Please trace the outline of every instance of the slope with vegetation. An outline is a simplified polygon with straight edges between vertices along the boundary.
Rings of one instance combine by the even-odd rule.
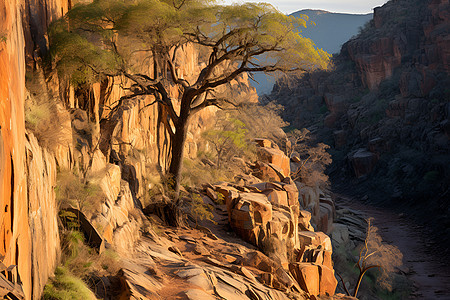
[[[283,122],[272,110],[273,106],[262,107],[256,104],[256,95],[248,83],[247,71],[285,71],[325,67],[329,56],[290,30],[305,24],[304,20],[284,16],[266,4],[249,4],[223,7],[192,1],[133,1],[127,2],[98,0],[85,5],[63,1],[22,2],[14,1],[3,3],[0,30],[8,34],[0,43],[1,101],[0,156],[2,223],[2,261],[5,266],[1,276],[11,297],[30,299],[105,298],[139,298],[147,287],[145,297],[177,297],[186,292],[216,298],[238,293],[244,298],[254,299],[266,294],[271,299],[285,299],[292,294],[302,298],[327,292],[333,295],[335,287],[329,239],[325,234],[315,232],[310,220],[325,220],[319,226],[326,231],[333,214],[332,202],[320,208],[318,186],[299,185],[305,198],[301,204],[314,212],[302,211],[303,245],[311,247],[305,255],[297,235],[298,204],[298,187],[290,181],[289,160],[280,149],[267,148],[257,164],[248,163],[257,157],[253,138],[264,137],[284,141]],[[224,206],[214,206],[204,197],[200,197],[198,184],[205,182],[206,176],[211,182],[225,179],[246,195],[250,189],[257,192],[267,207],[273,207],[274,217],[269,220],[273,230],[261,227],[257,215],[249,221],[264,229],[267,237],[258,236],[259,244],[252,245],[235,236],[228,222],[216,228],[226,234],[218,237],[213,232],[216,214],[225,210]],[[179,242],[198,238],[201,231],[207,235],[203,248],[209,243],[221,245],[210,258],[198,242],[195,251]],[[281,249],[288,249],[286,243],[294,241],[298,257],[287,251],[275,252],[270,242],[282,235]],[[164,272],[196,263],[204,267],[203,275],[191,270],[185,275]],[[276,188],[251,187],[249,181],[262,181],[256,175],[279,182],[273,184]],[[304,280],[303,265],[315,270],[315,281]],[[274,55],[271,63],[258,61],[255,56],[266,52]],[[327,260],[308,258],[313,249],[327,256]],[[237,198],[216,195],[218,200],[236,202]],[[245,215],[245,207],[229,207]],[[247,282],[243,285],[235,282],[234,275]],[[180,223],[192,229],[169,227]],[[47,26],[59,17],[53,24],[47,37]],[[233,108],[226,112],[216,112],[220,108]],[[261,247],[267,255],[255,250],[255,246]],[[228,245],[230,235],[236,245]],[[233,218],[235,226],[243,219]],[[181,173],[183,159],[187,168]],[[249,229],[234,226],[236,231]],[[236,150],[242,157],[230,154]],[[179,289],[171,289],[174,281]]]
[[[449,5],[447,1],[390,1],[382,7],[375,9],[373,20],[367,23],[359,34],[344,44],[339,55],[334,58],[334,71],[308,73],[300,78],[288,78],[279,82],[271,96],[286,107],[284,117],[298,128],[306,127],[321,140],[334,146],[332,150],[335,164],[331,172],[337,187],[349,187],[348,182],[352,183],[352,192],[361,196],[367,194],[370,199],[387,205],[394,204],[407,211],[420,215],[421,222],[429,222],[441,228],[448,228],[448,201],[450,176],[448,165],[450,149],[449,78]],[[449,241],[449,230],[444,230],[438,239]]]

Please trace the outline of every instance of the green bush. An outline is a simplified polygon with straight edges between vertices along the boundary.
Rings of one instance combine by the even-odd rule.
[[[212,212],[213,211],[213,207],[209,204],[204,203],[202,196],[198,194],[193,194],[191,198],[192,199],[191,206],[191,213],[195,220],[197,225],[198,220],[208,220],[214,222],[213,220],[214,216]]]
[[[56,267],[55,274],[54,278],[51,278],[44,288],[42,299],[47,300],[80,300],[97,299],[93,293],[81,279],[74,276],[68,271],[66,267]]]
[[[61,206],[69,205],[77,208],[84,213],[93,213],[99,209],[100,205],[104,202],[106,197],[101,189],[98,185],[88,182],[83,182],[83,180],[72,172],[67,170],[64,170],[57,173],[57,186],[55,187],[56,195],[56,199]]]
[[[319,113],[322,114],[326,114],[324,113],[328,112],[328,108],[325,104],[323,105],[319,108]]]

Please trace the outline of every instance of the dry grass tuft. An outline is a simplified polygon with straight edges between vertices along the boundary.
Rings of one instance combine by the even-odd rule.
[[[66,138],[62,128],[63,120],[60,119],[60,115],[58,111],[57,103],[49,94],[42,74],[38,74],[36,71],[27,76],[26,84],[28,91],[25,101],[25,121],[26,129],[33,133],[39,141],[40,145],[49,149],[50,149],[63,142]]]
[[[83,180],[70,171],[66,170],[61,170],[57,176],[56,197],[59,204],[63,207],[67,205],[74,207],[86,214],[92,214],[99,210],[102,203],[106,201],[106,197],[101,189],[98,185],[88,182],[83,182]]]

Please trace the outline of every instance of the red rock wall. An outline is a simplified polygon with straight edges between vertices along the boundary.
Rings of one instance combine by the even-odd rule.
[[[0,45],[0,143],[0,207],[1,214],[0,219],[0,254],[5,256],[3,261],[5,265],[17,264],[20,277],[23,282],[23,288],[27,299],[31,299],[31,268],[30,245],[28,219],[27,190],[25,163],[25,137],[24,104],[25,78],[24,41],[21,14],[23,4],[15,0],[0,1],[0,31],[3,36]]]
[[[24,14],[30,4],[19,0],[1,0],[0,5],[0,188],[0,254],[5,257],[3,261],[4,265],[17,265],[20,278],[26,299],[38,299],[50,273],[53,272],[58,257],[59,241],[56,219],[55,199],[53,189],[55,182],[55,175],[56,165],[53,159],[40,148],[35,140],[26,140],[24,113],[25,85],[25,53],[35,49],[28,46],[32,40],[25,40],[26,34],[30,32],[30,28],[26,21],[30,18]],[[37,5],[46,10],[36,10],[35,17],[44,16],[46,26],[53,16],[60,15],[58,1],[41,2]]]

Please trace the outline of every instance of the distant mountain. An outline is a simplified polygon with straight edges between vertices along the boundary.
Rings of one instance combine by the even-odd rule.
[[[306,28],[302,30],[302,35],[313,40],[317,46],[332,54],[340,51],[342,44],[358,33],[360,27],[364,26],[365,23],[372,19],[373,14],[356,14],[336,13],[320,10],[316,10],[305,9],[290,14],[297,17],[301,15],[306,15],[310,18]],[[251,84],[256,88],[259,95],[270,93],[275,82],[275,78],[262,74],[255,74],[255,80],[259,82]],[[309,23],[313,21],[316,25]]]
[[[310,22],[313,22],[317,25],[307,24],[307,28],[302,30],[302,35],[305,37],[311,38],[317,46],[332,54],[339,52],[342,45],[353,36],[357,35],[360,27],[373,18],[373,13],[365,14],[358,14],[336,13],[320,10],[313,10],[305,9],[293,13],[290,15],[297,17],[301,15],[307,15]]]

